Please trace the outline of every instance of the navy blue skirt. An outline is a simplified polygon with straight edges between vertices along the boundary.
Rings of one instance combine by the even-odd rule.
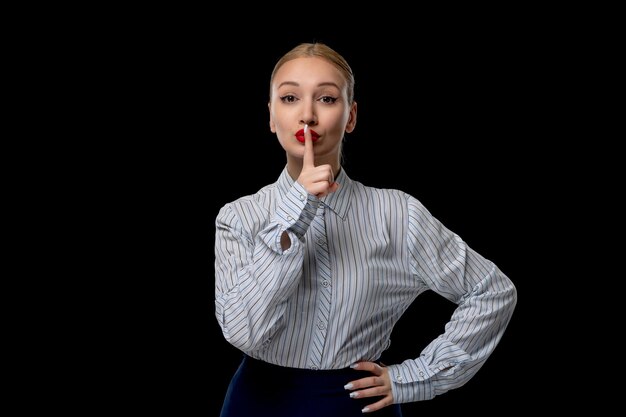
[[[351,381],[371,375],[371,373],[348,368],[337,370],[313,370],[282,367],[254,359],[246,355],[232,379],[226,394],[220,417],[363,417],[362,408],[377,401],[382,397],[374,397],[359,399],[349,398],[350,391],[344,389],[344,385]],[[378,411],[365,414],[377,417],[402,417],[399,404],[394,404]]]

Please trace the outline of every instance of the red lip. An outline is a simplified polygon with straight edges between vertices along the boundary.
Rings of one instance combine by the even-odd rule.
[[[295,135],[297,140],[303,143],[305,142],[305,140],[304,129],[300,129]],[[311,133],[311,137],[313,142],[317,141],[318,140],[320,135],[313,130],[314,129],[309,129]]]

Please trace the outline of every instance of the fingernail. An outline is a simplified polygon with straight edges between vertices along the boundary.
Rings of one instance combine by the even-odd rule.
[[[306,134],[308,130],[308,124],[305,124],[304,127],[304,133]]]
[[[353,388],[353,384],[351,383],[347,383],[349,384],[344,385],[344,389],[348,390]]]
[[[353,391],[355,392],[352,392],[349,394],[350,398],[357,398],[359,395],[358,391]]]
[[[371,410],[367,407],[363,408],[362,411],[361,409],[362,413],[367,413]]]
[[[350,364],[350,368],[355,369],[357,369],[359,365],[360,364],[356,363],[351,365]]]

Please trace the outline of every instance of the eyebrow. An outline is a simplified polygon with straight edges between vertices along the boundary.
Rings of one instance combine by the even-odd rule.
[[[332,82],[323,82],[317,85],[319,86],[317,87],[332,86],[339,90],[341,90],[341,89],[336,83]],[[290,81],[286,81],[279,84],[280,85],[276,88],[280,88],[285,85],[289,85],[298,87],[300,84],[296,82]]]

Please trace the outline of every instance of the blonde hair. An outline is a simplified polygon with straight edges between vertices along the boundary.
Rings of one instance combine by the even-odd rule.
[[[316,57],[324,59],[335,66],[341,73],[344,77],[347,83],[347,87],[348,103],[351,105],[354,101],[354,91],[355,79],[351,68],[346,60],[338,53],[327,45],[319,42],[313,43],[302,43],[295,47],[280,58],[273,69],[270,80],[270,101],[272,93],[272,84],[277,72],[282,65],[291,60],[299,58]]]

